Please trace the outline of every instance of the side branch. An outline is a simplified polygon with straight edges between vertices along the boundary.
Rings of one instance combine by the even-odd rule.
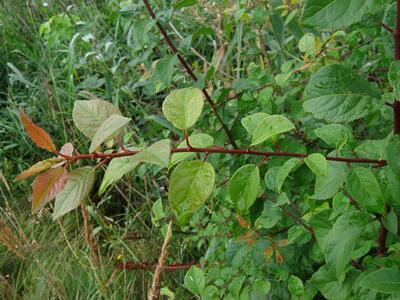
[[[257,151],[245,149],[230,149],[217,147],[207,148],[196,148],[193,147],[189,148],[172,148],[170,153],[201,153],[210,154],[217,153],[222,154],[245,155],[253,155],[267,157],[271,157],[275,156],[280,157],[290,157],[303,158],[307,157],[307,154],[294,153],[281,151],[271,152]],[[66,160],[75,161],[83,159],[111,159],[120,157],[131,156],[141,152],[139,151],[126,150],[121,152],[107,153],[103,153],[81,154],[74,156],[68,156],[62,155]],[[349,163],[360,163],[375,164],[381,167],[388,165],[386,160],[382,160],[363,158],[351,158],[339,157],[327,156],[326,159],[330,161],[333,161]]]
[[[198,79],[194,73],[189,65],[169,37],[166,31],[158,20],[151,6],[147,0],[142,0],[148,12],[152,19],[156,21],[156,25],[158,28],[166,43],[169,47],[172,52],[177,55],[177,57],[181,65],[189,75],[193,81],[197,81]],[[211,98],[211,97],[205,88],[203,87],[202,92],[207,102],[210,106],[214,114],[222,126],[231,144],[234,148],[238,148],[233,138],[232,134],[230,130],[224,122],[222,118],[218,112],[216,106]]]

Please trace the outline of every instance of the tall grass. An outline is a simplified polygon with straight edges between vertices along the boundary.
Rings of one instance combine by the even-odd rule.
[[[0,179],[0,299],[146,299],[152,276],[151,271],[131,271],[115,270],[114,266],[117,261],[157,261],[163,240],[160,230],[152,225],[150,213],[152,203],[163,193],[155,189],[143,169],[138,173],[142,176],[132,176],[102,198],[93,196],[88,203],[93,229],[100,243],[101,255],[101,265],[97,268],[91,263],[89,247],[84,238],[82,217],[79,210],[55,222],[51,221],[51,208],[46,208],[37,217],[30,214],[30,180],[14,184],[13,179],[19,172],[38,160],[46,158],[46,153],[34,147],[20,125],[17,112],[22,107],[35,122],[47,130],[59,146],[70,141],[83,152],[88,142],[72,127],[71,110],[76,99],[89,99],[97,97],[111,101],[134,118],[134,125],[131,129],[132,136],[129,142],[140,145],[150,136],[162,131],[161,125],[149,125],[148,116],[159,111],[161,98],[155,97],[150,99],[140,93],[140,89],[132,88],[141,79],[142,71],[137,68],[140,60],[151,56],[153,49],[144,49],[129,40],[129,31],[135,18],[144,19],[140,9],[128,18],[118,13],[119,1],[68,1],[18,1],[6,0],[0,2],[0,169],[3,175]],[[183,272],[178,272],[164,280],[163,286],[176,286],[176,299],[188,299],[178,283],[182,281]],[[150,168],[150,175],[162,185],[163,176]],[[149,37],[155,43],[159,43],[159,36],[155,33]],[[183,246],[178,243],[172,247],[179,254]],[[132,235],[152,238],[129,239]],[[6,234],[8,240],[2,240],[2,234]]]

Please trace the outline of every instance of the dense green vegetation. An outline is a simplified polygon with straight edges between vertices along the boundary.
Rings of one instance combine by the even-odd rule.
[[[400,200],[400,98],[400,1],[382,0],[262,0],[211,1],[193,0],[155,1],[121,0],[19,1],[5,0],[0,3],[0,134],[0,294],[3,299],[158,299],[160,295],[167,299],[398,299],[400,295],[400,241],[398,231]]]

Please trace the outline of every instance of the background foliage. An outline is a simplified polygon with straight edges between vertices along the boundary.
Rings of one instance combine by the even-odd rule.
[[[194,82],[180,66],[179,58],[164,41],[142,1],[7,1],[0,2],[0,75],[0,171],[1,208],[0,213],[0,294],[5,299],[146,299],[170,219],[174,222],[160,293],[166,298],[189,299],[398,299],[400,286],[398,220],[400,204],[399,138],[394,133],[394,109],[399,88],[400,65],[395,59],[395,44],[390,29],[396,27],[396,2],[388,0],[360,0],[178,1],[150,1],[156,16],[196,75]],[[35,195],[30,194],[31,180],[12,182],[18,173],[50,156],[34,145],[22,126],[18,112],[20,108],[50,134],[58,149],[71,142],[80,153],[123,151],[122,144],[130,151],[146,150],[132,156],[98,165],[95,176],[89,160],[78,160],[71,169],[66,189],[42,209],[35,206]],[[186,148],[185,130],[190,127],[187,139],[194,148],[222,147],[232,150],[235,143],[239,148],[275,153],[293,153],[294,157],[282,155],[233,155],[225,153],[175,153],[169,158],[169,147]],[[104,143],[121,127],[124,134],[119,142]],[[80,117],[90,111],[97,121],[90,126]],[[215,104],[211,107],[200,93],[205,88]],[[349,163],[332,160],[337,157],[343,158]],[[183,267],[168,273],[168,267]],[[42,148],[53,149],[49,142]],[[373,161],[356,161],[365,158]]]

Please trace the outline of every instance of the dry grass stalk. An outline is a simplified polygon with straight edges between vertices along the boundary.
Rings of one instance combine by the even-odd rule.
[[[170,221],[168,225],[168,227],[167,231],[161,251],[160,257],[154,273],[151,288],[148,295],[148,300],[158,300],[160,295],[160,288],[162,276],[162,272],[168,255],[168,247],[172,231],[171,229],[172,227],[172,221]]]
[[[90,252],[90,256],[93,266],[98,267],[100,266],[100,262],[99,249],[98,244],[96,240],[93,236],[92,228],[89,221],[89,214],[87,209],[84,203],[81,203],[80,207],[81,207],[82,214],[84,223],[84,228],[85,240],[89,246]]]

